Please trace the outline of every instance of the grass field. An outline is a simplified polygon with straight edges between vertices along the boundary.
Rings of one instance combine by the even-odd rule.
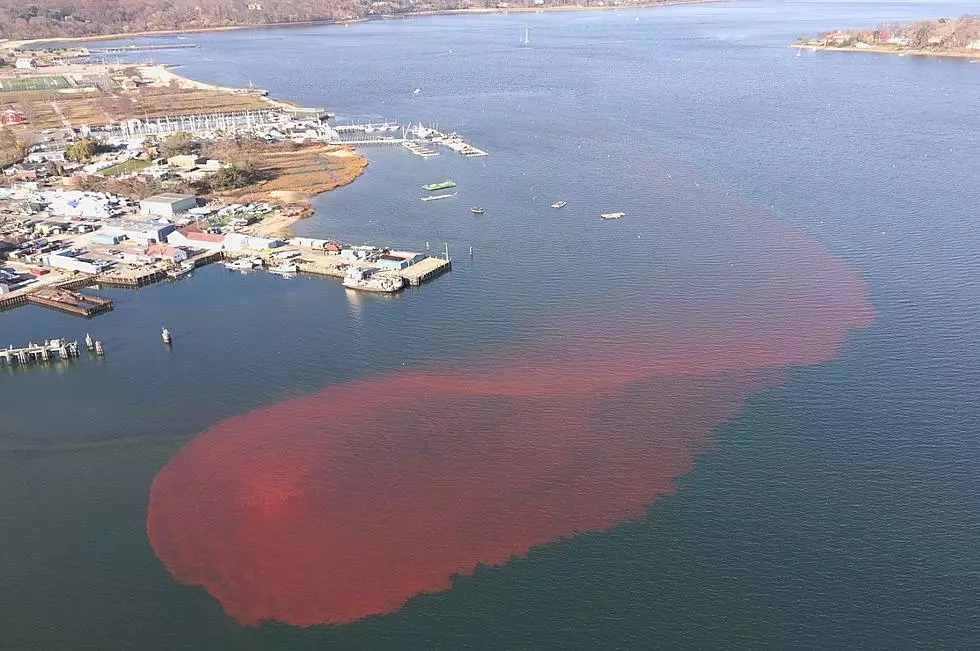
[[[0,80],[0,92],[16,92],[35,91],[54,90],[66,88],[70,86],[67,80],[62,76],[38,76],[36,77],[27,77],[12,79],[4,79]]]
[[[150,166],[150,162],[138,159],[131,159],[120,164],[106,169],[101,172],[103,176],[111,176],[124,174],[134,172]]]

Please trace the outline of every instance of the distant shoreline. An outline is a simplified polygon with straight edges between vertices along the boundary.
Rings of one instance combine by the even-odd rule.
[[[902,56],[920,56],[962,58],[980,60],[980,51],[969,52],[957,51],[945,51],[910,49],[901,49],[874,47],[859,48],[854,46],[830,46],[795,43],[788,46],[791,48],[824,51],[888,54]]]
[[[449,9],[386,15],[345,21],[335,21],[331,20],[286,22],[193,28],[178,30],[159,30],[72,37],[59,37],[0,41],[0,49],[15,50],[28,45],[45,44],[75,43],[114,40],[123,40],[132,38],[206,33],[273,28],[354,24],[444,15],[571,12],[576,11],[600,11],[656,8],[683,5],[711,4],[734,2],[738,0],[667,0],[663,2],[624,6],[604,6],[600,7],[575,5],[544,7],[490,8]]]

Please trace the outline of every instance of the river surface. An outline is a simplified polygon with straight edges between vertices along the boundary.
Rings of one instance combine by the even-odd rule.
[[[980,111],[980,65],[957,60],[794,51],[784,47],[798,36],[836,28],[965,13],[966,2],[747,2],[625,11],[439,17],[354,25],[253,30],[187,36],[201,49],[154,53],[190,77],[237,87],[251,82],[278,97],[335,111],[339,120],[414,120],[459,132],[491,156],[420,159],[399,149],[365,148],[371,166],[356,183],[315,199],[316,215],[295,227],[299,234],[451,252],[453,272],[393,299],[351,294],[330,279],[233,273],[212,265],[184,281],[133,291],[102,289],[116,310],[87,322],[32,306],[0,314],[0,346],[59,336],[104,340],[107,356],[39,369],[0,371],[0,647],[15,649],[321,649],[972,648],[980,635],[980,229]],[[419,186],[448,177],[459,182],[459,198],[422,204]],[[628,213],[617,223],[597,219],[607,209]],[[172,350],[159,341],[161,324],[175,335]]]

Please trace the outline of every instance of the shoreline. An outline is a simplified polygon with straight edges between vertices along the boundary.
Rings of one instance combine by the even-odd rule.
[[[28,39],[13,39],[0,42],[0,49],[16,50],[25,46],[50,43],[54,44],[122,40],[145,37],[215,33],[233,31],[312,26],[342,25],[446,15],[471,15],[521,13],[543,13],[640,9],[650,9],[675,6],[728,3],[736,2],[738,0],[668,0],[659,2],[625,6],[601,6],[568,5],[545,7],[483,8],[451,9],[413,12],[401,14],[388,14],[365,18],[342,21],[326,20],[266,23],[194,28],[178,30],[153,30],[74,37],[59,37]]]
[[[847,52],[862,53],[887,54],[902,56],[933,57],[958,58],[980,60],[980,51],[973,52],[920,50],[910,50],[879,48],[875,47],[861,48],[850,46],[826,46],[794,43],[788,46],[789,48],[819,51]]]

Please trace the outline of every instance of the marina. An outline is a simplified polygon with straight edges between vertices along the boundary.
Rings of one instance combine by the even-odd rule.
[[[407,125],[386,122],[382,123],[355,123],[331,126],[327,134],[328,144],[345,145],[400,145],[415,155],[423,157],[439,156],[438,147],[444,147],[468,158],[476,158],[488,156],[487,152],[467,142],[456,132],[444,132],[435,127],[427,127],[421,124]]]

